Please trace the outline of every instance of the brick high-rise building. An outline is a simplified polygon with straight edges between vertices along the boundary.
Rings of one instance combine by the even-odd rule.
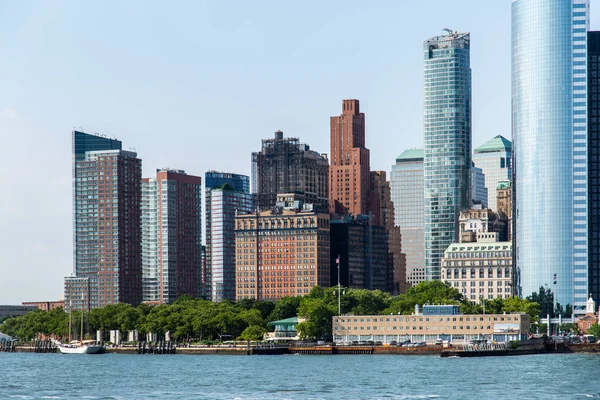
[[[306,295],[316,285],[326,287],[330,286],[330,235],[329,214],[320,212],[311,205],[304,204],[293,194],[279,194],[276,206],[271,210],[235,216],[236,275],[236,300],[247,298],[274,300],[287,296]]]
[[[320,154],[310,149],[308,145],[300,143],[299,138],[284,138],[282,131],[276,131],[273,139],[263,139],[261,151],[252,153],[252,180],[253,188],[252,193],[256,195],[259,210],[265,210],[275,206],[277,195],[281,193],[292,193],[302,195],[307,202],[326,208],[328,204],[329,164],[326,154]]]
[[[145,179],[142,183],[144,187],[143,210],[143,233],[144,287],[145,301],[151,302],[172,303],[180,296],[186,294],[196,297],[201,295],[201,275],[202,245],[201,241],[202,217],[202,196],[201,177],[189,175],[181,170],[159,169],[155,178]]]
[[[359,101],[352,98],[352,100],[343,100],[342,115],[331,117],[330,124],[330,153],[331,165],[329,169],[329,199],[330,211],[336,213],[357,215],[362,214],[368,214],[368,210],[370,179],[370,159],[369,150],[365,148],[365,114],[360,112]]]
[[[66,308],[88,309],[121,302],[137,305],[142,301],[141,222],[141,161],[134,152],[119,150],[120,142],[80,132],[73,132],[74,184],[74,274],[70,277],[65,278],[65,304]],[[98,146],[87,145],[95,142]]]

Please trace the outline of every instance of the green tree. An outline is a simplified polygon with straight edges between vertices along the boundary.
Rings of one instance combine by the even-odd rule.
[[[294,297],[284,297],[279,300],[275,303],[273,311],[270,314],[267,319],[269,321],[275,321],[298,316],[298,309],[300,305],[302,298],[301,296],[296,296]]]
[[[594,335],[595,338],[600,339],[600,326],[597,322],[596,324],[594,324],[587,329],[587,334]]]
[[[335,305],[325,297],[317,298],[308,296],[302,299],[299,309],[299,315],[307,320],[298,324],[297,329],[301,338],[330,340],[332,336],[332,318],[337,312]]]
[[[243,340],[253,341],[254,340],[262,340],[264,337],[265,332],[266,334],[266,329],[260,326],[252,325],[254,326],[249,326],[244,329],[239,338]]]
[[[464,301],[462,294],[458,290],[443,282],[439,281],[424,281],[415,286],[409,288],[406,293],[397,296],[391,299],[390,306],[382,312],[384,314],[410,314],[414,312],[415,305],[434,304],[459,304]]]

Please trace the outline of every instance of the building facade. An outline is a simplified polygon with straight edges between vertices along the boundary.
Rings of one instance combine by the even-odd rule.
[[[424,42],[424,83],[425,87],[424,104],[424,205],[425,274],[427,280],[440,280],[441,263],[445,249],[457,239],[457,221],[459,212],[470,207],[471,197],[471,80],[470,57],[470,33],[449,32],[429,39]]]
[[[142,226],[142,282],[143,302],[153,304],[160,304],[161,294],[159,256],[159,247],[158,234],[159,230],[158,209],[158,199],[157,182],[155,178],[144,178],[142,181],[142,197],[141,204]]]
[[[75,203],[75,272],[73,276],[65,278],[65,303],[67,308],[90,309],[121,302],[137,305],[142,301],[141,223],[141,161],[134,152],[119,150],[100,150],[96,151],[86,151],[83,159],[75,163]]]
[[[480,205],[487,208],[488,202],[488,190],[485,185],[485,176],[482,169],[475,166],[473,166],[471,172],[471,190],[470,188],[472,199],[471,204],[476,205]]]
[[[180,296],[185,294],[196,297],[200,296],[201,289],[200,285],[202,233],[202,192],[201,177],[186,174],[184,170],[159,169],[156,176],[158,200],[158,244],[159,248],[158,257],[160,289],[160,302],[165,303],[172,303]]]
[[[497,186],[496,191],[496,205],[498,214],[506,216],[507,222],[507,240],[511,241],[513,237],[513,215],[512,211],[513,211],[512,203],[513,205],[512,186],[510,181],[500,181]]]
[[[501,213],[497,213],[487,208],[476,207],[468,210],[461,211],[459,219],[460,242],[473,242],[477,241],[477,233],[489,233],[494,232],[498,234],[498,241],[507,241],[507,218],[505,214]]]
[[[253,193],[256,194],[257,204],[260,210],[265,210],[275,206],[278,193],[291,193],[302,194],[306,201],[324,208],[328,206],[329,184],[329,162],[326,154],[320,154],[310,149],[308,145],[300,143],[299,138],[284,138],[282,131],[276,131],[273,139],[263,139],[261,151],[252,153],[252,167]]]
[[[396,158],[396,162],[392,167],[390,178],[391,197],[394,207],[394,224],[399,227],[402,241],[402,251],[406,256],[406,281],[413,286],[425,280],[424,267],[424,185],[423,163],[424,153],[422,149],[411,149],[405,151]]]
[[[387,292],[393,292],[393,275],[394,271],[387,240],[387,233],[384,227],[370,224],[368,217],[362,215],[355,218],[349,215],[337,219],[331,219],[330,224],[331,243],[330,248],[331,260],[330,280],[332,285],[337,285],[338,274],[336,262],[339,256],[340,284],[345,287],[360,289],[379,290]]]
[[[512,142],[498,134],[497,136],[480,146],[474,149],[473,159],[474,165],[482,170],[484,176],[488,199],[487,206],[493,210],[498,211],[496,202],[497,194],[496,190],[499,182],[504,181],[511,181],[512,177]]]
[[[65,304],[64,300],[58,300],[56,301],[52,301],[30,302],[22,302],[23,307],[24,306],[34,306],[41,310],[46,311],[50,311],[59,308],[65,308]]]
[[[313,286],[329,287],[330,283],[330,239],[329,214],[320,212],[310,205],[305,205],[295,199],[294,194],[279,194],[278,205],[271,210],[235,216],[236,275],[236,300],[247,298],[266,300],[276,300],[286,296],[299,296],[308,294]]]
[[[551,285],[559,304],[572,306],[575,314],[584,313],[588,290],[588,194],[587,69],[587,32],[589,28],[589,0],[557,0],[550,4],[543,0],[517,0],[512,2],[512,119],[515,185],[515,208],[516,266],[523,297],[529,295],[545,285]]]
[[[249,176],[214,171],[210,171],[205,174],[206,188],[206,278],[209,289],[206,296],[213,301],[236,300],[236,246],[235,223],[236,216],[254,212],[254,197],[248,193],[249,181]]]
[[[600,81],[600,31],[588,32],[588,81],[588,97],[587,101],[588,109],[588,160],[587,164],[588,170],[588,230],[589,248],[588,252],[589,270],[589,291],[595,301],[600,301],[600,119]]]
[[[481,299],[508,298],[514,295],[513,289],[514,275],[512,262],[512,243],[496,241],[498,235],[480,233],[477,242],[467,243],[455,243],[448,247],[442,260],[442,279],[461,292],[466,299],[476,302]]]
[[[528,338],[531,321],[527,314],[492,314],[480,315],[458,314],[432,314],[426,315],[420,313],[415,315],[379,315],[333,316],[332,321],[333,342],[338,343],[350,343],[360,341],[380,341],[388,345],[391,341],[402,342],[408,340],[413,343],[418,342],[433,344],[440,339],[452,343],[467,343],[471,340],[483,340],[502,342],[508,342],[514,340],[524,340]]]
[[[342,115],[330,117],[330,149],[331,165],[329,171],[329,208],[332,213],[349,214],[356,216],[361,214],[368,215],[370,177],[370,152],[365,146],[365,114],[360,112],[359,100],[342,100]]]
[[[409,285],[406,279],[406,256],[402,251],[402,241],[400,227],[395,225],[395,216],[394,205],[391,199],[391,191],[390,182],[387,180],[385,171],[371,171],[371,177],[369,207],[371,215],[371,223],[383,227],[386,232],[390,266],[392,273],[391,280],[392,284],[389,289],[390,292],[397,294],[405,292]]]

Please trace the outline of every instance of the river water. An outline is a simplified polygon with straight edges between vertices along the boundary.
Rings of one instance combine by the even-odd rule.
[[[0,353],[0,399],[218,399],[257,400],[302,399],[547,399],[575,399],[600,398],[600,355],[562,354],[504,357],[442,359],[438,356],[400,356],[396,355],[276,356],[152,355],[78,355],[11,353]]]

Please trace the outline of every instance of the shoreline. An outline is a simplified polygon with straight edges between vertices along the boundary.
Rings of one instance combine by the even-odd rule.
[[[413,347],[413,348],[385,346],[332,346],[328,345],[312,346],[290,346],[254,347],[180,347],[176,348],[175,354],[194,355],[333,355],[355,355],[359,354],[413,356],[428,356],[435,355],[443,357],[474,357],[497,356],[510,356],[540,354],[577,354],[600,354],[600,344],[566,344],[562,343],[552,344],[522,342],[517,349],[495,350],[467,351],[457,348],[443,348],[439,346]],[[121,354],[140,355],[137,347],[107,347],[105,353],[110,354]],[[14,353],[35,353],[35,346],[15,346]],[[61,354],[57,350],[54,354]]]

